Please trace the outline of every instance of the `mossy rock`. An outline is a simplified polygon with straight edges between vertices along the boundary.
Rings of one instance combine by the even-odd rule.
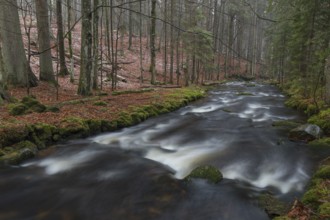
[[[3,165],[4,164],[16,165],[25,160],[28,159],[35,157],[35,156],[38,151],[37,146],[33,143],[29,141],[23,141],[9,147],[12,149],[12,150],[0,157],[0,161]]]
[[[252,83],[248,83],[246,84],[245,85],[245,86],[250,87],[256,87],[256,84]]]
[[[90,130],[87,123],[82,119],[81,118],[73,117],[69,117],[63,120],[62,120],[59,126],[59,133],[61,137],[65,138],[73,136],[74,137],[86,137],[90,134]]]
[[[28,108],[27,106],[21,103],[16,103],[14,104],[10,104],[9,103],[8,108],[10,115],[16,116],[25,114],[27,112]]]
[[[311,117],[308,121],[310,123],[315,124],[322,128],[323,130],[326,134],[330,134],[330,107],[329,109],[321,111],[320,113]]]
[[[16,116],[34,112],[41,113],[46,111],[47,107],[31,96],[27,96],[22,99],[20,103],[11,104],[8,106],[10,114]]]
[[[273,196],[268,193],[267,193],[260,195],[258,198],[258,206],[262,208],[263,208],[270,218],[272,218],[280,216],[285,215],[289,209],[289,206]]]
[[[3,147],[12,145],[20,141],[25,140],[28,138],[29,134],[29,128],[24,125],[17,125],[19,126],[7,127],[5,128],[0,130],[0,147]]]
[[[222,174],[216,167],[207,165],[208,166],[201,166],[196,168],[186,177],[185,178],[186,181],[191,181],[191,179],[195,178],[204,179],[211,183],[213,183],[215,184],[219,182],[223,179],[223,175]]]
[[[282,120],[278,121],[274,121],[272,124],[273,127],[279,127],[284,128],[290,130],[295,128],[301,125],[301,123],[295,121],[289,120]]]
[[[43,123],[37,123],[30,126],[29,125],[30,131],[30,138],[33,142],[37,144],[39,150],[42,149],[46,148],[46,146],[55,141],[58,141],[53,139],[54,134],[58,134],[59,131],[58,130],[55,126]]]
[[[23,97],[23,100],[22,98],[21,103],[27,106],[27,107],[31,107],[35,105],[39,104],[41,103],[37,100],[36,99],[34,96],[25,96],[27,97]]]
[[[27,110],[34,112],[41,113],[46,111],[47,107],[44,105],[40,103],[36,103],[36,104],[28,108],[30,109]]]

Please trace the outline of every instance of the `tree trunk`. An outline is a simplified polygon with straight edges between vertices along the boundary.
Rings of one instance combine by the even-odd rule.
[[[99,29],[98,27],[99,23],[99,12],[98,10],[99,0],[94,0],[94,4],[93,23],[93,76],[92,87],[93,89],[97,89],[98,83],[98,69],[99,51],[99,33],[98,35]]]
[[[73,55],[72,38],[71,24],[72,16],[72,11],[71,0],[67,0],[67,11],[68,9],[67,16],[68,34],[68,42],[70,57],[70,82],[73,83],[74,81],[74,62]]]
[[[129,28],[129,39],[128,44],[129,42],[128,50],[131,50],[132,44],[133,29],[133,25],[132,22],[133,24],[132,11],[133,9],[132,4],[131,2],[127,3],[129,4],[129,9],[130,9],[128,13],[129,13],[128,17],[129,16],[128,20],[129,18],[128,30]],[[142,17],[142,15],[139,16]],[[142,28],[141,26],[140,28]]]
[[[329,104],[330,104],[330,57],[329,55],[326,61],[325,68],[326,86],[325,84],[326,88],[326,95],[325,93],[326,103]]]
[[[59,53],[60,66],[60,70],[58,74],[62,76],[68,75],[69,73],[66,65],[65,58],[64,40],[63,29],[62,9],[62,0],[57,0],[56,3],[57,18],[57,22],[58,34],[57,34]]]
[[[50,36],[48,18],[48,5],[47,1],[43,0],[37,0],[35,1],[36,7],[37,26],[38,32],[39,51],[40,55],[40,80],[51,82],[55,82],[55,78],[54,73],[52,62],[52,58],[50,42]]]
[[[150,38],[150,49],[151,57],[150,55],[151,61],[150,67],[151,77],[151,84],[155,84],[156,66],[156,50],[155,46],[156,34],[156,6],[157,0],[152,0],[151,15],[151,19]]]
[[[168,83],[167,82],[167,23],[166,25],[167,19],[167,0],[164,0],[164,22],[165,20],[164,25],[164,73],[163,71],[164,84]]]
[[[3,82],[16,86],[26,87],[27,85],[32,86],[37,86],[37,79],[31,70],[26,58],[24,48],[20,27],[17,2],[15,1],[2,1],[0,4],[0,32],[3,46],[2,50],[3,60],[3,65],[6,73],[3,77]]]
[[[0,44],[0,105],[2,104],[3,100],[7,100],[9,99],[8,95],[5,90],[5,85],[4,78],[5,72],[3,64],[2,53],[2,49]]]
[[[92,17],[91,8],[91,4],[90,0],[86,0],[82,2],[82,19],[81,42],[81,59],[80,74],[78,90],[78,94],[86,96],[87,95],[91,95],[91,82],[92,60],[92,32],[91,34],[92,28],[92,22],[91,24]]]

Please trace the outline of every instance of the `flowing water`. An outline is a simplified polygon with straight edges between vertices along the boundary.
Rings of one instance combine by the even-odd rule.
[[[269,218],[265,211],[259,207],[257,197],[264,192],[270,193],[284,201],[289,201],[301,195],[309,179],[313,164],[305,144],[290,142],[285,131],[272,126],[273,121],[289,119],[299,120],[304,119],[302,115],[284,106],[285,97],[274,87],[268,85],[256,84],[252,86],[239,82],[225,84],[210,92],[208,97],[179,110],[159,117],[150,119],[136,126],[83,140],[77,140],[53,147],[50,155],[42,155],[19,166],[1,168],[0,173],[0,219],[124,219],[201,219],[256,220]],[[220,169],[225,179],[218,184],[211,184],[206,181],[197,179],[188,184],[181,180],[199,165],[213,165]]]

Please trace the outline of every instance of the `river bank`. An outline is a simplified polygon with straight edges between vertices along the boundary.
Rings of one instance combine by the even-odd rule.
[[[330,108],[321,100],[316,100],[312,98],[304,98],[299,94],[298,94],[289,86],[284,86],[279,88],[289,97],[285,103],[286,106],[303,112],[307,117],[307,123],[318,125],[324,131],[324,136],[320,139],[309,142],[308,145],[311,150],[320,154],[319,159],[319,164],[310,180],[306,191],[300,201],[296,200],[287,215],[274,218],[277,220],[309,219],[315,220],[324,219],[330,219],[330,139]]]
[[[73,138],[79,138],[86,137],[103,132],[112,131],[133,125],[152,117],[173,111],[189,103],[205,96],[205,90],[198,87],[190,87],[186,88],[161,89],[129,90],[110,94],[112,95],[103,94],[88,98],[71,100],[59,103],[54,102],[50,103],[41,103],[36,99],[32,97],[25,97],[13,104],[9,104],[1,107],[0,124],[0,164],[17,164],[36,155],[38,151],[58,142]]]

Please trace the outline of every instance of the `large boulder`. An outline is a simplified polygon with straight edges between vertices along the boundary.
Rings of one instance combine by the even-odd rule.
[[[301,141],[308,142],[317,139],[321,138],[323,134],[323,132],[319,126],[311,124],[305,124],[303,125],[296,127],[298,128],[292,129],[289,133],[289,139],[293,141]]]

